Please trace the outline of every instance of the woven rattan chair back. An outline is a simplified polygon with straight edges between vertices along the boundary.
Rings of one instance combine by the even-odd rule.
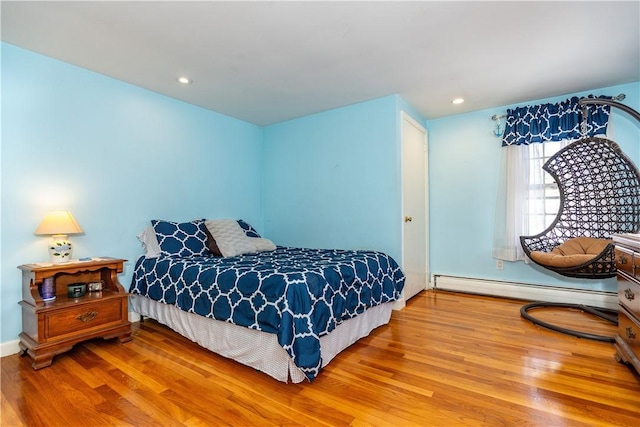
[[[544,231],[534,236],[521,236],[520,240],[527,257],[533,251],[550,252],[568,239],[582,236],[607,239],[617,233],[636,233],[640,228],[640,173],[634,164],[621,150],[617,143],[604,138],[588,137],[579,140],[569,145],[555,154],[543,165],[543,169],[553,177],[559,187],[560,197],[560,208],[557,216],[551,225]],[[613,243],[591,261],[576,267],[564,268],[554,268],[539,264],[565,276],[597,279],[616,276],[616,269]]]

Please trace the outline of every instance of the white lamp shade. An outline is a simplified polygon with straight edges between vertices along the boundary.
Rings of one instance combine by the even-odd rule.
[[[69,211],[49,211],[35,231],[34,234],[39,235],[62,235],[83,233],[82,229]]]
[[[69,211],[49,211],[33,234],[40,235],[53,235],[53,239],[48,248],[51,263],[63,263],[71,260],[72,252],[72,247],[71,243],[67,238],[67,234],[74,234],[83,233],[82,229]]]

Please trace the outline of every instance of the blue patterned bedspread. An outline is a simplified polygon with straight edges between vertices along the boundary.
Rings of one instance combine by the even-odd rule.
[[[310,381],[318,374],[321,364],[319,337],[331,332],[338,324],[363,312],[371,307],[399,299],[406,278],[395,260],[384,253],[372,251],[328,250],[278,247],[275,251],[270,251],[225,258],[207,256],[186,258],[173,257],[139,258],[135,267],[130,292],[175,306],[185,311],[270,333],[277,334],[278,341]]]

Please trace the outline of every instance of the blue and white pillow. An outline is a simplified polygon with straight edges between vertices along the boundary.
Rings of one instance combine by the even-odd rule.
[[[185,257],[209,255],[204,219],[181,223],[159,220],[152,220],[151,222],[159,244],[162,255],[181,257]]]
[[[257,238],[261,238],[261,237],[257,231],[249,224],[240,218],[237,222],[244,231],[246,236],[248,237]]]

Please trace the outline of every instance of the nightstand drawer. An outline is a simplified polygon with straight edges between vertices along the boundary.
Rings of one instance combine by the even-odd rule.
[[[123,308],[122,304],[127,300],[121,298],[115,298],[102,301],[90,304],[84,304],[49,313],[44,314],[44,332],[47,340],[75,334],[84,334],[89,330],[112,325],[122,322],[127,319],[122,318]]]
[[[640,325],[633,319],[629,315],[623,308],[619,312],[619,323],[618,334],[627,344],[633,353],[637,355],[640,354]]]
[[[628,309],[631,314],[640,317],[640,284],[631,280],[629,276],[619,273],[617,282],[618,290],[618,298],[620,303]]]

